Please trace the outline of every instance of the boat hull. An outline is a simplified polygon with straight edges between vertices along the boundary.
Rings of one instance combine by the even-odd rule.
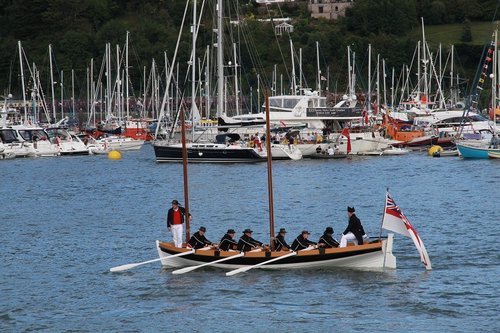
[[[191,163],[195,162],[210,163],[245,163],[262,162],[266,160],[266,159],[260,156],[254,149],[248,148],[234,149],[220,148],[216,148],[214,143],[214,148],[201,147],[197,148],[193,147],[187,147],[188,162]],[[154,149],[157,162],[182,162],[182,149],[181,145],[168,145],[154,144]]]
[[[473,159],[487,159],[489,158],[488,153],[491,152],[496,153],[500,153],[500,149],[494,149],[479,145],[477,146],[471,144],[457,143],[456,146],[458,150],[460,155],[464,158]]]
[[[500,150],[499,152],[491,151],[489,152],[488,153],[488,157],[491,158],[496,159],[500,159]]]
[[[348,155],[344,153],[339,153],[332,155],[319,153],[315,153],[307,156],[312,159],[338,159],[347,158]]]
[[[366,269],[375,268],[396,268],[396,262],[395,258],[392,254],[392,233],[387,239],[380,242],[342,248],[304,250],[298,251],[297,255],[282,259],[273,264],[265,265],[265,268],[272,269],[345,267]],[[165,243],[157,241],[156,244],[162,265],[168,267],[179,267],[199,265],[207,263],[237,254],[240,252],[233,252],[210,250],[198,250],[194,253],[180,257],[168,258],[170,256],[182,252],[190,251],[185,248],[175,248],[172,243]],[[210,266],[219,268],[232,269],[246,266],[259,264],[274,258],[291,253],[287,251],[280,252],[246,252],[244,256],[229,260]]]

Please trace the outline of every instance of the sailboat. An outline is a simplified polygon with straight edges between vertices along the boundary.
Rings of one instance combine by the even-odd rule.
[[[361,245],[352,245],[340,248],[317,248],[294,251],[278,251],[268,250],[244,252],[217,250],[219,249],[206,248],[194,250],[185,246],[179,248],[170,242],[155,241],[160,263],[165,267],[174,268],[186,267],[173,272],[181,273],[193,270],[199,267],[211,266],[226,269],[234,269],[225,275],[231,275],[251,269],[264,266],[271,269],[345,267],[352,268],[375,269],[385,268],[396,269],[396,259],[392,252],[393,246],[393,234],[389,233],[386,239],[382,237]],[[416,245],[426,268],[431,269],[430,261],[422,241],[413,227],[387,192],[382,227],[412,238]],[[267,157],[268,169],[268,180],[270,228],[271,245],[273,244],[274,230],[272,183],[272,157],[269,153]],[[266,134],[269,138],[269,101],[266,95],[267,125]],[[184,179],[187,179],[187,165],[186,158],[184,158]],[[189,240],[189,221],[186,221],[186,240]],[[271,143],[267,139],[266,144],[269,152]],[[187,184],[183,184],[187,194]],[[183,140],[184,150],[185,152],[185,140]]]

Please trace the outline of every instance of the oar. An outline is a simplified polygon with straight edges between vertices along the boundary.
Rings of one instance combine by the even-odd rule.
[[[195,251],[196,250],[191,250],[189,251],[180,253],[166,257],[160,258],[155,259],[147,261],[136,263],[127,264],[111,268],[110,270],[111,272],[115,272],[124,271],[138,266],[166,259],[183,256],[194,253]]]
[[[294,256],[298,253],[294,252],[291,252],[291,253],[281,256],[272,259],[255,265],[242,267],[228,272],[227,271],[226,276],[230,276],[243,272],[245,272],[254,268],[273,262],[289,257]]]
[[[183,274],[197,269],[203,267],[230,260],[236,258],[244,256],[244,253],[240,253],[228,257],[222,258],[218,260],[211,262],[206,263],[196,266],[192,266],[176,270],[171,273],[173,274]]]

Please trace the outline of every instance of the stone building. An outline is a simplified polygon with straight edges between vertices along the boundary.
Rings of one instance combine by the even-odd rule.
[[[308,8],[313,18],[324,18],[330,20],[335,20],[340,17],[345,16],[345,10],[353,5],[354,0],[347,1],[343,0],[309,0]]]

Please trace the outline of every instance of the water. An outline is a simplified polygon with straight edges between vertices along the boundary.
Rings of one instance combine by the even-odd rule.
[[[289,242],[305,227],[312,232],[311,238],[317,240],[326,226],[332,226],[337,237],[347,225],[346,206],[354,206],[367,232],[374,237],[379,233],[386,186],[425,242],[434,270],[426,272],[410,239],[396,236],[394,253],[398,261],[398,270],[371,272],[340,269],[276,271],[256,270],[227,278],[222,270],[208,269],[175,276],[155,262],[120,274],[109,273],[109,267],[156,258],[155,239],[172,240],[165,223],[166,211],[174,197],[183,203],[182,168],[181,164],[155,164],[152,146],[145,146],[140,152],[125,152],[121,161],[110,161],[104,156],[26,159],[0,161],[0,196],[2,200],[0,235],[2,262],[0,270],[0,332],[89,332],[104,331],[127,332],[163,332],[306,331],[429,332],[500,331],[498,312],[500,307],[498,210],[500,163],[492,160],[467,161],[456,158],[431,158],[420,152],[402,156],[363,157],[339,161],[277,161],[273,163],[274,196],[276,229],[286,227]],[[193,165],[189,167],[190,201],[194,231],[203,224],[211,241],[218,241],[227,228],[235,228],[239,232],[248,227],[253,229],[255,238],[268,242],[267,170],[265,164],[251,165]]]

